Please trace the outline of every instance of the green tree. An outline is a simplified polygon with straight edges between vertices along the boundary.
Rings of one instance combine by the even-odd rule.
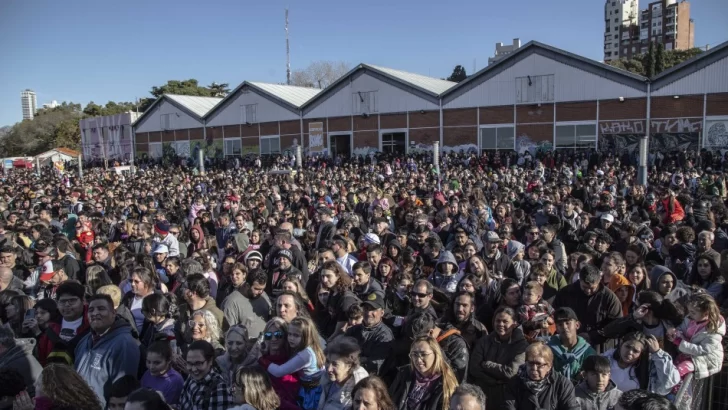
[[[80,131],[78,121],[84,116],[80,104],[64,103],[55,108],[39,109],[33,120],[25,120],[15,124],[0,140],[0,156],[33,156],[53,148],[64,147],[77,150],[80,145]]]
[[[647,68],[650,63],[649,53],[638,55],[631,59],[625,59],[613,60],[606,63],[609,65],[641,75],[647,76]],[[663,50],[662,53],[663,66],[661,72],[687,60],[691,59],[701,54],[703,50],[699,48],[684,50]],[[659,74],[660,71],[656,71],[658,58],[653,58],[655,68],[653,75]],[[653,56],[657,57],[656,51]]]
[[[466,71],[464,67],[460,65],[457,65],[454,69],[452,73],[447,79],[449,81],[458,82],[458,83],[466,79],[467,75]]]
[[[645,75],[650,78],[655,75],[655,50],[654,43],[650,41],[648,52],[644,59]]]
[[[210,90],[211,96],[216,97],[223,98],[227,96],[230,92],[229,83],[218,83],[214,82],[206,87]]]
[[[184,81],[174,80],[170,80],[165,84],[161,86],[153,86],[150,92],[153,98],[145,98],[140,100],[139,107],[140,112],[146,111],[152,104],[158,98],[165,94],[172,94],[194,96],[200,96],[209,97],[213,96],[213,92],[209,87],[200,86],[196,79],[182,80]],[[220,84],[223,88],[227,88],[227,84]]]
[[[664,47],[662,43],[658,43],[656,48],[654,60],[655,60],[655,70],[654,74],[657,75],[665,69],[665,62]]]

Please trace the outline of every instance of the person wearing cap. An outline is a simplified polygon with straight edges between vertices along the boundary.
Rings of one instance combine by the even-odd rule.
[[[330,241],[334,238],[336,231],[336,226],[333,222],[333,211],[329,208],[325,206],[319,206],[316,210],[320,222],[317,234],[315,245],[316,249],[328,246]]]
[[[69,279],[64,270],[63,264],[58,260],[47,260],[41,267],[40,275],[38,279],[40,283],[40,288],[36,296],[36,300],[47,299],[56,299],[56,293],[58,286]]]
[[[576,314],[571,308],[564,307],[556,310],[553,315],[556,325],[557,333],[550,338],[547,344],[551,349],[554,355],[554,360],[553,369],[571,380],[577,380],[579,376],[579,372],[584,361],[588,357],[597,353],[588,342],[578,334],[580,323]]]
[[[293,265],[293,255],[290,249],[280,249],[275,256],[275,259],[278,260],[278,266],[269,277],[269,282],[271,291],[271,295],[275,298],[283,292],[282,285],[285,279],[292,278],[297,280],[303,283],[303,273]]]
[[[166,245],[160,244],[152,251],[154,263],[155,270],[159,276],[162,283],[168,283],[169,279],[165,268],[165,262],[169,255],[169,250]]]
[[[386,360],[390,354],[394,343],[394,337],[392,331],[383,321],[384,311],[385,305],[382,293],[375,291],[363,297],[361,304],[364,311],[364,317],[362,323],[349,328],[346,332],[346,336],[353,337],[361,347],[361,352],[360,356],[361,366],[370,374],[375,375],[379,375]]]
[[[495,278],[504,276],[510,265],[510,258],[499,249],[502,243],[500,236],[495,231],[488,231],[485,236],[484,240],[485,244],[482,251],[482,257],[488,268],[488,271],[491,276]]]
[[[163,245],[167,247],[168,251],[168,256],[175,257],[180,255],[178,239],[173,235],[169,233],[170,229],[170,224],[166,221],[159,221],[154,224],[154,230],[159,239],[155,241],[155,245]]]
[[[388,219],[384,217],[376,217],[372,219],[372,223],[371,225],[374,230],[374,233],[379,237],[380,241],[380,245],[384,247],[385,249],[389,247],[390,242],[396,239],[396,236],[389,230],[390,224]]]

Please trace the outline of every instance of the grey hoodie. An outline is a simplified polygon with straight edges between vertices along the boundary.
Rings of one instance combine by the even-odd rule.
[[[589,388],[586,381],[582,381],[575,389],[576,402],[581,410],[609,410],[614,409],[622,393],[616,386],[614,382],[610,380],[606,389],[604,392],[598,393],[592,392]]]
[[[440,252],[440,256],[436,265],[435,270],[431,275],[430,280],[434,286],[449,294],[453,294],[457,292],[457,284],[463,276],[460,272],[458,264],[452,252],[445,250]],[[445,263],[451,263],[454,267],[454,271],[452,275],[447,276],[441,273],[439,266]]]
[[[677,302],[690,294],[689,290],[683,282],[679,281],[676,275],[668,268],[661,265],[657,265],[650,271],[650,289],[659,293],[659,280],[665,275],[671,275],[673,279],[673,288],[665,297],[673,302]]]
[[[12,369],[17,371],[23,376],[26,388],[30,396],[34,397],[35,392],[34,388],[34,384],[42,371],[42,367],[38,361],[33,355],[33,351],[36,344],[35,339],[15,339],[17,345],[12,347],[0,356],[0,369]]]

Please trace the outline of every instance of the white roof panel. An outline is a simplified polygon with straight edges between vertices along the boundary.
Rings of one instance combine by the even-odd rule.
[[[435,94],[440,94],[457,85],[457,83],[445,80],[399,70],[383,67],[367,64],[363,64],[361,65],[381,72],[387,75],[414,86],[425,90]]]
[[[165,96],[171,99],[197,115],[198,117],[202,117],[206,114],[217,104],[223,99],[221,98],[210,97],[190,96],[169,94],[165,94]]]
[[[260,82],[247,82],[250,84],[276,97],[297,107],[301,106],[306,102],[321,92],[321,89],[268,83]]]

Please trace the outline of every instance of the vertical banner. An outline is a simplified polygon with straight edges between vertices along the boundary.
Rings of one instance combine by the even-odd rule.
[[[324,148],[323,122],[311,122],[308,127],[309,129],[309,154],[318,153],[324,151],[325,147]]]

